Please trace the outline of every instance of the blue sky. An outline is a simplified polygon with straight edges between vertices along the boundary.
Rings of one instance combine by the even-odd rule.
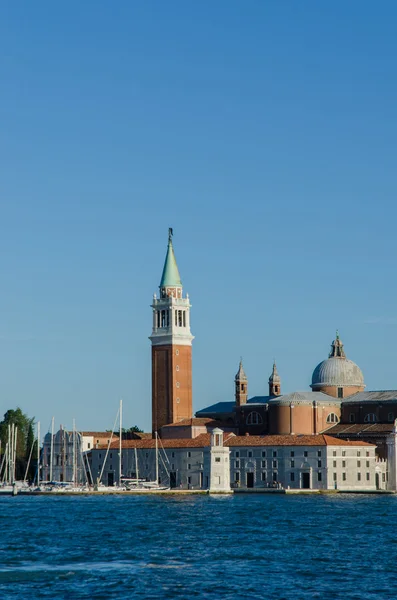
[[[239,1],[195,2],[150,0],[143,2],[2,3],[0,25],[0,274],[0,413],[18,404],[47,428],[52,417],[70,428],[73,417],[80,429],[111,429],[120,396],[124,399],[126,426],[137,424],[149,431],[151,406],[150,367],[151,299],[159,284],[166,248],[168,226],[173,226],[175,251],[184,286],[192,300],[194,410],[233,397],[233,378],[242,355],[252,395],[265,393],[274,355],[277,361],[284,393],[308,388],[313,368],[325,357],[338,327],[348,356],[363,368],[368,390],[397,388],[396,354],[397,310],[396,258],[397,8],[395,2]]]

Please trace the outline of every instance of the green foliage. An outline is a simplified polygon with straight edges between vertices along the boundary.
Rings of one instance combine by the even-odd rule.
[[[17,428],[16,471],[17,479],[22,479],[24,476],[27,462],[34,439],[33,425],[34,419],[29,417],[18,407],[15,409],[9,409],[4,415],[4,417],[0,424],[1,453],[4,453],[6,444],[8,443],[8,426],[14,424]]]
[[[128,430],[129,431],[135,433],[141,433],[145,432],[136,425],[135,425]]]

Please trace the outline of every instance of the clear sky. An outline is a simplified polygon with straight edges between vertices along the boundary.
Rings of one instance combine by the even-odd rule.
[[[124,399],[125,425],[150,429],[151,401],[150,355],[151,299],[159,283],[166,250],[168,226],[174,227],[174,247],[185,290],[192,301],[194,410],[232,397],[239,358],[243,356],[251,395],[266,393],[272,361],[275,356],[285,392],[308,389],[315,365],[326,357],[337,327],[349,357],[361,366],[369,390],[397,388],[396,349],[397,319],[396,247],[397,67],[397,4],[393,1],[226,0],[191,2],[183,0],[31,2],[27,0],[0,4],[0,277],[0,413],[17,405],[40,420],[45,432],[52,418],[70,428],[74,417],[79,429],[111,429],[120,397]]]

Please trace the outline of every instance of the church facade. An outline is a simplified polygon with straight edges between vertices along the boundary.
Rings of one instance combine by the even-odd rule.
[[[328,357],[317,365],[313,371],[310,391],[282,394],[282,382],[275,362],[269,377],[267,395],[249,396],[248,378],[241,360],[234,380],[235,398],[214,404],[193,413],[192,392],[192,336],[190,328],[190,299],[184,293],[173,247],[173,232],[170,228],[166,256],[158,293],[154,295],[151,307],[153,312],[152,331],[150,337],[152,348],[152,436],[158,435],[166,445],[186,447],[219,428],[228,436],[228,445],[250,446],[249,439],[264,453],[268,441],[275,446],[277,439],[289,439],[289,444],[286,456],[299,438],[318,440],[318,436],[326,434],[330,445],[339,446],[340,452],[343,444],[368,444],[375,449],[378,463],[377,488],[381,487],[378,480],[382,471],[383,484],[387,485],[386,460],[391,447],[389,443],[395,427],[397,416],[397,391],[366,391],[363,373],[359,367],[347,357],[338,332],[332,343]],[[248,481],[245,474],[242,478],[231,470],[231,482]],[[342,468],[335,481],[346,481],[347,473]],[[297,477],[302,484],[302,476],[294,473],[293,478]],[[326,488],[332,487],[331,482],[327,479]],[[238,461],[231,460],[231,468]],[[267,472],[262,483],[270,476]],[[288,473],[285,465],[282,472]]]

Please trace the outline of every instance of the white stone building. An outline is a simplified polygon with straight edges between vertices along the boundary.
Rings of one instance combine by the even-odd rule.
[[[159,442],[158,467],[160,483],[184,489],[227,489],[227,480],[222,469],[218,474],[217,469],[228,462],[231,487],[235,489],[255,488],[260,489],[276,486],[290,489],[358,491],[373,491],[387,488],[386,461],[378,461],[375,454],[376,446],[365,442],[340,440],[323,434],[315,435],[238,436],[224,433],[223,446],[216,446],[214,429],[213,434],[213,450],[211,459],[211,434],[202,434],[192,439],[166,439]],[[123,441],[122,462],[122,476],[133,478],[137,476],[151,481],[155,480],[156,464],[155,440],[151,439]],[[105,465],[106,447],[94,448],[90,454],[90,466],[95,481],[103,467],[102,483],[110,484],[117,479],[118,467],[118,443],[112,443]],[[214,477],[224,477],[224,480],[211,479],[211,467]],[[214,459],[224,457],[223,464]]]

